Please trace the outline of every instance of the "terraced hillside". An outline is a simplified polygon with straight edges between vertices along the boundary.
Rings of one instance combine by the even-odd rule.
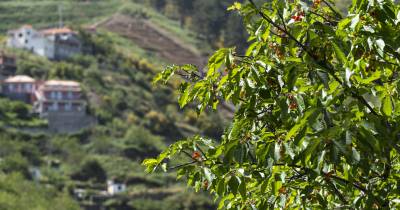
[[[129,39],[145,50],[156,53],[159,57],[163,58],[171,63],[178,64],[187,64],[189,63],[197,65],[199,67],[203,67],[205,63],[205,58],[201,56],[197,50],[185,44],[170,33],[156,25],[149,20],[140,18],[134,18],[124,15],[114,15],[114,16],[95,26],[109,30]]]
[[[27,0],[15,1],[6,0],[0,2],[0,33],[4,36],[7,30],[13,29],[25,24],[30,24],[37,28],[55,27],[59,25],[61,19],[63,24],[74,28],[78,28],[89,25],[102,28],[122,36],[128,39],[138,46],[152,55],[164,59],[167,63],[182,64],[191,63],[199,66],[203,66],[205,62],[199,51],[194,47],[197,43],[191,35],[189,31],[182,29],[176,21],[172,21],[153,10],[135,1],[125,0],[95,1],[38,0],[38,1]],[[141,15],[146,17],[136,17]]]
[[[0,3],[0,33],[4,33],[8,30],[19,26],[23,24],[31,24],[38,28],[44,27],[57,26],[60,20],[60,13],[62,18],[63,23],[67,25],[76,26],[90,22],[94,22],[111,15],[118,11],[125,1],[123,0],[97,1],[93,2],[89,1],[75,1],[35,0],[24,0],[18,1],[2,0]]]

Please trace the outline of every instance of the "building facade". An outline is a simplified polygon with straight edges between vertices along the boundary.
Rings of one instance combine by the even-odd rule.
[[[113,180],[108,180],[107,183],[107,191],[109,195],[114,195],[125,192],[126,190],[126,184],[122,183],[119,183]]]
[[[46,116],[49,112],[64,113],[68,113],[78,115],[84,115],[86,110],[86,103],[82,96],[82,93],[80,85],[78,82],[71,81],[53,80],[43,82],[35,92],[35,96],[36,100],[34,104],[34,111],[38,113],[42,116]]]
[[[41,33],[44,37],[52,43],[53,43],[53,51],[52,58],[49,59],[62,60],[68,58],[76,54],[82,53],[81,52],[82,45],[77,35],[77,33],[68,28],[52,28],[54,29],[50,29],[42,30]]]
[[[3,80],[11,76],[15,75],[16,69],[16,61],[15,57],[11,56],[9,56],[1,52],[0,53],[0,80]]]
[[[37,86],[35,79],[25,75],[20,75],[16,76],[10,77],[1,82],[2,90],[2,94],[13,100],[18,100],[22,101],[26,103],[32,103],[36,100],[34,94],[36,90]]]
[[[81,52],[81,43],[77,35],[77,33],[68,28],[52,28],[38,31],[29,25],[25,25],[18,29],[9,31],[8,34],[7,46],[12,48],[16,48],[25,49],[30,51],[41,56],[47,57],[49,59],[56,60],[60,60],[68,58],[73,55]]]
[[[48,128],[51,132],[62,133],[73,133],[92,126],[96,124],[97,122],[96,118],[86,114],[86,101],[84,98],[80,83],[73,81],[58,80],[38,81],[28,76],[22,75],[17,75],[19,76],[10,77],[1,82],[1,93],[10,99],[23,101],[33,105],[33,109],[32,112],[37,114],[42,118],[47,119],[48,123]]]
[[[54,56],[54,44],[49,40],[44,37],[40,32],[36,30],[30,25],[25,25],[18,29],[9,31],[8,34],[7,46],[13,48],[25,49],[30,51],[41,56],[47,57],[52,60]]]

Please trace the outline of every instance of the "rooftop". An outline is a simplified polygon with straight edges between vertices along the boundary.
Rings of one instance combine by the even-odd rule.
[[[26,25],[21,26],[21,30],[23,28],[32,29],[33,28],[32,25],[28,24],[24,24]]]
[[[44,85],[49,86],[58,86],[75,87],[80,87],[80,83],[74,81],[58,80],[49,80],[44,83]]]
[[[23,29],[33,29],[32,25],[26,24],[24,25],[23,25],[20,27],[16,29],[8,30],[8,34],[10,34],[14,33]]]
[[[3,81],[6,83],[34,83],[35,81],[36,80],[31,77],[24,75],[18,75],[16,76],[10,77]]]
[[[53,28],[42,30],[41,29],[41,33],[45,35],[49,35],[62,34],[75,33],[75,32],[68,28],[64,27],[65,28]]]
[[[41,85],[40,89],[50,91],[81,91],[80,83],[74,81],[58,80],[50,80],[45,82]]]

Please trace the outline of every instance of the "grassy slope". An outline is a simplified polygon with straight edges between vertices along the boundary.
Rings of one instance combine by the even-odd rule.
[[[0,32],[4,32],[9,29],[14,28],[19,25],[26,24],[31,24],[38,28],[40,27],[57,26],[59,21],[59,16],[58,9],[61,5],[64,20],[67,25],[71,24],[73,25],[96,21],[117,11],[120,7],[122,1],[116,0],[112,1],[99,1],[95,3],[78,2],[70,1],[0,1],[0,19],[2,20],[0,24]]]

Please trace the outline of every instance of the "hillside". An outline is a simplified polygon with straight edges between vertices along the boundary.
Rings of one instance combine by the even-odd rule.
[[[153,52],[159,57],[163,58],[168,62],[181,65],[190,63],[201,67],[205,65],[205,60],[196,49],[185,44],[170,33],[154,24],[150,20],[130,17],[125,15],[115,15],[105,21],[95,25],[96,28],[100,27],[116,33],[130,40],[135,43],[141,48],[145,49],[146,51]]]
[[[154,87],[151,82],[155,74],[166,64],[191,62],[201,64],[201,53],[196,51],[195,41],[188,31],[179,29],[174,21],[164,20],[153,10],[129,1],[21,1],[4,1],[0,3],[1,19],[0,30],[4,36],[6,31],[29,22],[35,27],[47,27],[57,24],[58,19],[57,10],[59,2],[62,6],[64,23],[81,31],[80,37],[91,50],[87,53],[61,62],[53,62],[25,51],[1,48],[9,54],[15,55],[17,59],[17,74],[26,74],[38,79],[62,79],[79,81],[82,85],[87,99],[89,114],[97,118],[98,126],[71,135],[31,132],[32,129],[45,127],[47,123],[29,114],[29,106],[3,98],[0,99],[1,129],[0,143],[2,147],[0,153],[0,206],[6,206],[6,209],[25,209],[29,208],[52,209],[56,202],[60,206],[56,209],[112,209],[211,209],[214,203],[206,196],[194,194],[175,180],[173,174],[164,174],[146,175],[140,163],[144,158],[156,155],[172,141],[197,133],[217,137],[223,130],[224,116],[211,113],[197,117],[195,110],[180,110],[175,100],[176,96],[172,89],[176,85],[173,81],[169,87]],[[122,180],[128,184],[128,191],[118,196],[103,196],[101,191],[105,190],[107,180],[113,178]],[[39,192],[34,202],[25,198],[21,188],[28,188],[30,193]],[[143,31],[131,29],[139,22],[144,22]],[[85,197],[76,197],[75,190],[84,190]],[[145,12],[146,18],[135,15],[135,11]],[[40,176],[32,176],[32,170],[40,170]],[[96,32],[85,30],[96,24]],[[152,36],[145,35],[151,32]]]

